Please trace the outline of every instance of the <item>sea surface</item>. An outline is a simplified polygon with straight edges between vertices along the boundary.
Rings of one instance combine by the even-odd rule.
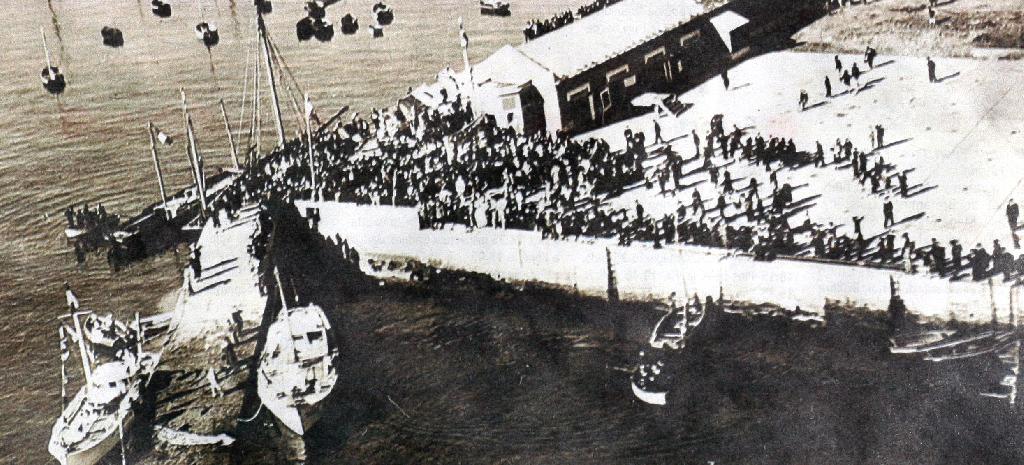
[[[127,317],[155,313],[160,298],[180,285],[180,261],[171,253],[112,274],[103,255],[93,255],[79,268],[63,237],[64,209],[70,205],[103,203],[107,210],[127,217],[158,198],[145,127],[151,121],[180,142],[160,149],[168,190],[175,191],[190,182],[183,142],[180,89],[185,89],[208,170],[231,165],[228,144],[217,101],[224,98],[233,128],[239,132],[242,90],[255,39],[255,16],[251,0],[171,1],[174,16],[163,20],[154,16],[144,0],[1,0],[0,21],[4,44],[0,56],[0,463],[33,464],[52,463],[45,449],[51,426],[60,409],[60,372],[56,317],[65,312],[62,282],[70,283],[86,307]],[[479,61],[501,46],[522,42],[521,29],[529,19],[545,17],[582,1],[516,0],[511,18],[481,17],[475,0],[400,0],[390,3],[397,18],[380,39],[372,39],[366,29],[353,36],[342,35],[338,27],[333,43],[297,42],[294,25],[305,13],[299,0],[273,0],[274,11],[267,18],[269,32],[295,79],[283,79],[282,95],[292,94],[301,107],[301,92],[308,92],[324,119],[345,105],[364,114],[372,108],[392,105],[409,87],[435,80],[437,72],[446,66],[462,69],[457,19],[464,16],[472,61]],[[66,74],[68,89],[59,99],[46,94],[38,76],[45,63],[40,28],[44,31],[54,60]],[[345,13],[353,13],[366,28],[374,0],[345,0],[328,8],[328,17],[337,24]],[[192,29],[201,21],[217,24],[221,42],[208,51],[196,38]],[[103,46],[99,29],[106,26],[121,28],[126,44],[116,49]],[[301,128],[291,100],[281,97],[286,127],[290,132]],[[269,103],[264,100],[265,147],[275,141]]]

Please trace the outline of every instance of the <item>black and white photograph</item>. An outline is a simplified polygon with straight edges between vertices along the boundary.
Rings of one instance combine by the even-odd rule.
[[[0,0],[0,300],[0,463],[15,465],[949,465],[1024,464],[1024,328],[1024,217],[1024,2],[1009,0]]]

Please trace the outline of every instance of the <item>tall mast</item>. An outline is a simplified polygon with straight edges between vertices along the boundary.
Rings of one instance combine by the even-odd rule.
[[[267,36],[266,27],[261,13],[257,9],[257,23],[260,40],[263,51],[268,77],[268,82],[270,87],[276,120],[279,146],[284,146],[285,140],[285,135],[280,105],[276,85],[276,80],[273,68],[269,40]]]
[[[307,92],[305,95],[305,118],[307,137],[308,156],[309,156],[311,182],[311,200],[316,201],[318,192],[315,168],[315,161],[313,151],[313,136],[311,126],[311,118],[313,110],[313,105]]]
[[[255,155],[258,159],[261,147],[260,141],[261,137],[261,122],[259,116],[261,110],[260,103],[260,88],[259,84],[260,66],[261,61],[259,57],[261,47],[258,43],[255,52],[253,83],[252,121],[251,121],[250,132],[255,142]],[[250,160],[250,166],[254,162]]]
[[[289,313],[286,302],[286,297],[283,289],[283,285],[279,274],[279,270],[275,265],[274,269],[274,273],[280,295],[282,308],[281,309],[281,314],[283,317],[289,332],[289,342],[291,345],[295,361],[299,360],[298,351],[294,344],[293,333],[294,335],[290,322]]]
[[[71,314],[74,323],[83,367],[83,371],[86,381],[87,386],[91,386],[92,370],[89,361],[89,356],[86,347],[84,333],[79,318],[80,312]]]
[[[195,182],[197,195],[200,201],[201,214],[205,219],[206,213],[206,199],[203,176],[199,160],[199,155],[195,139],[193,127],[189,114],[184,90],[182,87],[181,92],[184,123],[188,141],[186,151],[192,170],[193,177]]]
[[[154,126],[151,121],[148,124],[148,130],[152,156],[160,193],[162,204],[166,219],[170,219],[172,213],[168,210],[167,203],[167,199],[163,177],[156,146],[156,142],[154,132]]]
[[[195,136],[193,124],[190,115],[187,119],[187,127],[189,142],[191,146],[194,160],[198,184],[199,196],[202,215],[205,219],[208,208],[206,194],[206,182],[201,155],[199,151]]]
[[[236,170],[240,168],[238,157],[237,150],[227,115],[223,99],[220,99],[219,103],[224,123],[230,146],[233,163]]]
[[[47,67],[47,71],[51,80],[56,77],[52,68],[51,60],[50,55],[46,41],[45,34],[43,27],[40,27],[40,31],[42,38]]]

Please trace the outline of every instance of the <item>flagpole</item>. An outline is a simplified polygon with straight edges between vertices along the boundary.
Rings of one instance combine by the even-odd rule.
[[[313,110],[313,105],[307,92],[305,95],[305,119],[307,135],[307,144],[310,167],[311,185],[311,200],[316,201],[318,193],[315,170],[315,163],[313,151],[313,141],[311,125],[311,118]]]
[[[159,188],[163,210],[164,210],[166,219],[170,219],[171,215],[167,206],[167,197],[161,167],[159,162],[154,131],[154,126],[151,121],[148,124],[148,130],[151,148],[151,152],[153,160]]]
[[[471,92],[475,90],[475,86],[473,82],[473,75],[468,56],[469,38],[465,31],[464,26],[463,18],[459,16],[460,42],[464,65],[464,70],[467,74],[469,84]]]

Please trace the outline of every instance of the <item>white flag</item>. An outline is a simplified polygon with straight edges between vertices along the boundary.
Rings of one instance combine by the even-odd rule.
[[[311,101],[308,94],[306,94],[305,97],[305,114],[307,118],[311,117],[313,113],[314,109],[313,103]]]
[[[154,125],[154,130],[157,132],[156,137],[159,142],[164,145],[169,145],[173,144],[173,138]]]

